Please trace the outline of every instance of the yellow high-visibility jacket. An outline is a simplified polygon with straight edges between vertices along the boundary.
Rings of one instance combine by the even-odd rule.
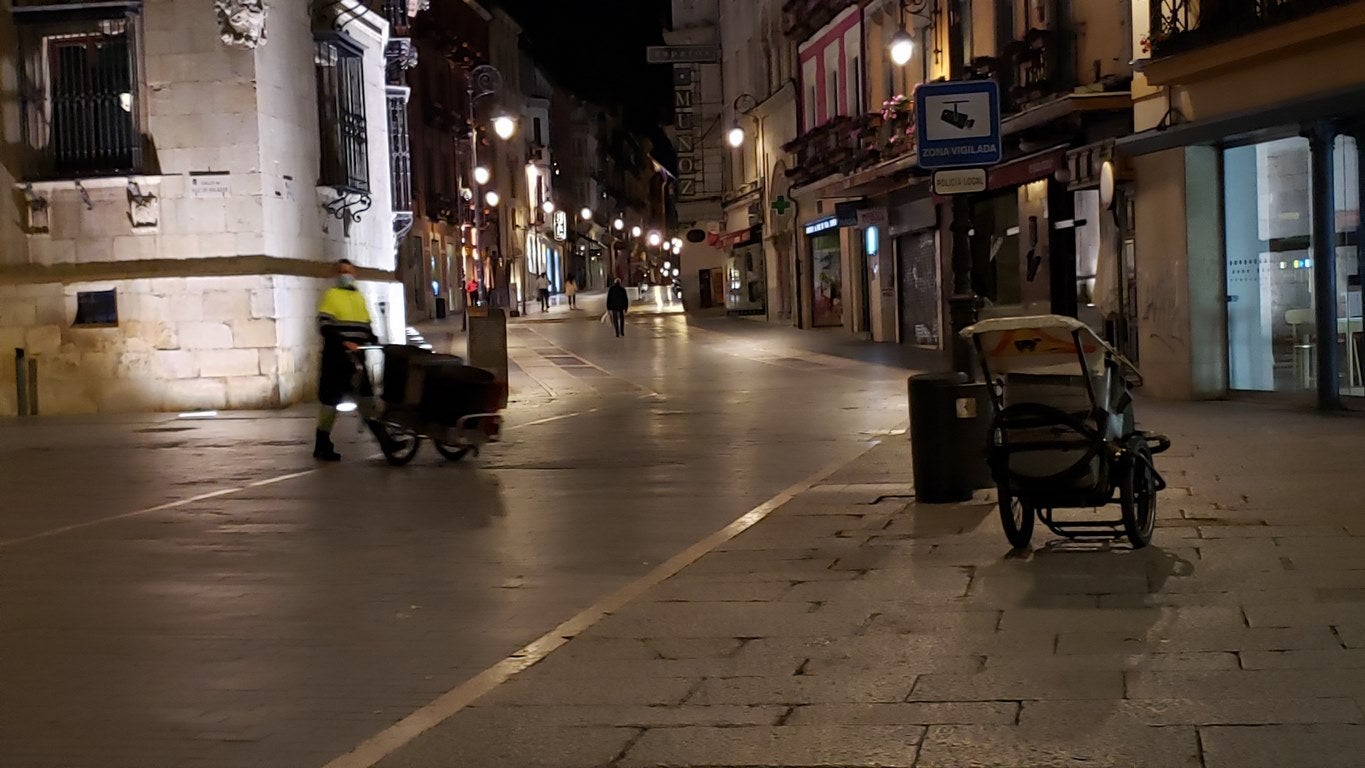
[[[326,348],[347,341],[362,344],[371,343],[375,338],[371,329],[371,318],[363,295],[356,289],[336,286],[328,289],[324,294],[318,307],[318,317],[319,329],[324,338]]]

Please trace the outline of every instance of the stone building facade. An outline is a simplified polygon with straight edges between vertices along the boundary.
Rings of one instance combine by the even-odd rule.
[[[0,168],[0,181],[14,192],[0,221],[0,350],[19,350],[37,365],[37,392],[42,413],[276,407],[312,397],[318,345],[314,309],[338,258],[354,261],[382,339],[402,338],[405,300],[395,276],[385,72],[389,26],[382,14],[355,0],[262,4],[243,1],[132,0],[97,4],[0,0]],[[21,389],[14,376],[0,377],[0,414],[15,414]]]

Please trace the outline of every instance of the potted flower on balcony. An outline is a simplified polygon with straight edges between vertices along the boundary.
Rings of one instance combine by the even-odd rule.
[[[914,146],[915,122],[914,102],[912,97],[902,94],[884,102],[881,111],[884,134],[884,143],[897,150]]]

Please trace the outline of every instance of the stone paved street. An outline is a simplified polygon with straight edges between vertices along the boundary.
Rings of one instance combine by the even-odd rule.
[[[0,424],[4,502],[0,534],[0,766],[120,766],[507,766],[1182,766],[1220,768],[1360,766],[1365,739],[1365,503],[1351,485],[1365,451],[1365,421],[1248,403],[1139,404],[1139,420],[1176,440],[1158,462],[1169,482],[1152,548],[1059,542],[1040,530],[1031,553],[1010,552],[987,492],[967,505],[915,504],[904,425],[904,370],[799,348],[747,325],[689,327],[681,317],[637,317],[622,344],[597,322],[528,323],[513,330],[513,361],[526,373],[508,442],[461,466],[443,466],[433,455],[402,471],[362,459],[364,444],[343,445],[346,463],[315,471],[306,457],[307,412],[190,422],[158,417]]]

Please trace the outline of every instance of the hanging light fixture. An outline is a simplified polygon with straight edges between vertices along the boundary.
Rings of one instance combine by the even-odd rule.
[[[736,120],[732,125],[727,134],[727,140],[730,146],[734,148],[739,148],[744,144],[745,138],[745,133],[743,129]]]
[[[903,28],[898,30],[891,39],[889,49],[892,61],[898,66],[904,66],[913,58],[915,45],[913,38],[907,30]]]

